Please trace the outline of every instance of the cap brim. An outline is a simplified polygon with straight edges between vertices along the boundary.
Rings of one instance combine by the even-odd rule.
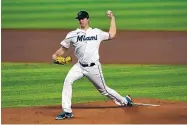
[[[82,19],[87,18],[88,19],[90,17],[81,16],[79,16],[74,19]]]
[[[79,16],[74,19],[83,19],[87,17]]]

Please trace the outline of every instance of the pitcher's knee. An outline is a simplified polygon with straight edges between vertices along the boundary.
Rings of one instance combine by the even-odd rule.
[[[73,82],[74,81],[68,78],[64,80],[64,86],[68,85],[72,85]]]

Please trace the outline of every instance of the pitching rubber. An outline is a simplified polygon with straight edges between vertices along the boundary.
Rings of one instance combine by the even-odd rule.
[[[133,103],[133,106],[149,106],[156,107],[161,105],[152,104],[140,103]]]

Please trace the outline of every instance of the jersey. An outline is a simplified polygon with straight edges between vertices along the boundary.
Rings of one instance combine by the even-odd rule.
[[[91,63],[99,60],[99,48],[101,41],[108,40],[110,36],[108,32],[105,32],[97,28],[92,29],[90,26],[86,31],[84,30],[79,29],[79,28],[73,31],[69,32],[64,40],[60,43],[63,47],[68,48],[71,46],[75,47],[75,55],[80,63],[86,64],[90,64]]]

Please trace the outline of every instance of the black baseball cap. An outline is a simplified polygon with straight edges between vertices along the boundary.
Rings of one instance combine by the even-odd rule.
[[[87,18],[88,20],[89,16],[88,12],[81,10],[83,11],[79,11],[77,14],[76,20],[77,19],[82,19]]]

